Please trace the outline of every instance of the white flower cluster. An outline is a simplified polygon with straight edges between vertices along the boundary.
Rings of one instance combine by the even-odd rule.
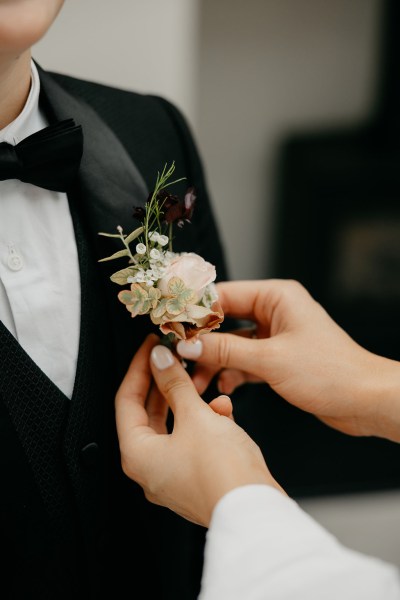
[[[127,283],[140,283],[145,284],[150,287],[154,286],[157,281],[164,276],[167,267],[171,260],[178,255],[173,252],[161,249],[168,244],[169,240],[168,236],[159,234],[157,231],[149,232],[148,238],[151,243],[149,250],[143,242],[136,245],[136,254],[134,257],[134,262],[136,266],[136,274],[127,278]]]
[[[149,233],[149,238],[153,243],[157,243],[158,244],[162,247],[166,246],[168,244],[169,240],[168,236],[160,234],[156,231]]]
[[[215,284],[212,282],[206,286],[202,299],[202,303],[205,307],[210,308],[218,299],[218,293],[217,293]]]

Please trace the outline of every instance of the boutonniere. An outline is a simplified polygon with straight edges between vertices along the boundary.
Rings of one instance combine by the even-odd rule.
[[[128,266],[113,273],[110,278],[116,284],[130,287],[120,291],[117,295],[120,302],[125,305],[132,317],[148,314],[153,324],[158,325],[161,332],[173,341],[177,339],[194,340],[201,334],[218,328],[224,317],[215,288],[216,267],[194,252],[183,252],[177,253],[173,251],[173,226],[183,227],[186,223],[190,223],[196,202],[196,193],[194,188],[188,188],[183,199],[170,193],[168,188],[185,178],[170,181],[175,169],[175,163],[169,166],[165,165],[162,172],[158,172],[153,192],[149,196],[144,207],[135,207],[133,216],[142,224],[127,235],[118,225],[116,234],[100,232],[99,235],[120,239],[123,247],[120,251],[98,261],[101,262],[124,258],[128,260]]]

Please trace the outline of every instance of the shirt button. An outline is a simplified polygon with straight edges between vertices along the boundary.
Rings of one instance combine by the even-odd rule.
[[[14,247],[10,246],[9,245],[8,258],[7,263],[9,268],[14,271],[18,271],[22,269],[23,267],[23,261],[22,257],[18,254]]]

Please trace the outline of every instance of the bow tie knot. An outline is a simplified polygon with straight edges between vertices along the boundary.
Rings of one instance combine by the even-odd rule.
[[[81,126],[74,123],[73,119],[68,119],[49,126],[29,136],[14,146],[6,142],[0,143],[0,180],[15,179],[54,191],[66,192],[73,182],[79,168],[83,150],[83,136]]]

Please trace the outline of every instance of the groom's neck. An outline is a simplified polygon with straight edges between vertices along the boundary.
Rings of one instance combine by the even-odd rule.
[[[31,78],[30,50],[28,50],[16,58],[14,57],[8,60],[4,56],[0,58],[0,130],[4,128],[16,118],[23,109],[29,93]]]

